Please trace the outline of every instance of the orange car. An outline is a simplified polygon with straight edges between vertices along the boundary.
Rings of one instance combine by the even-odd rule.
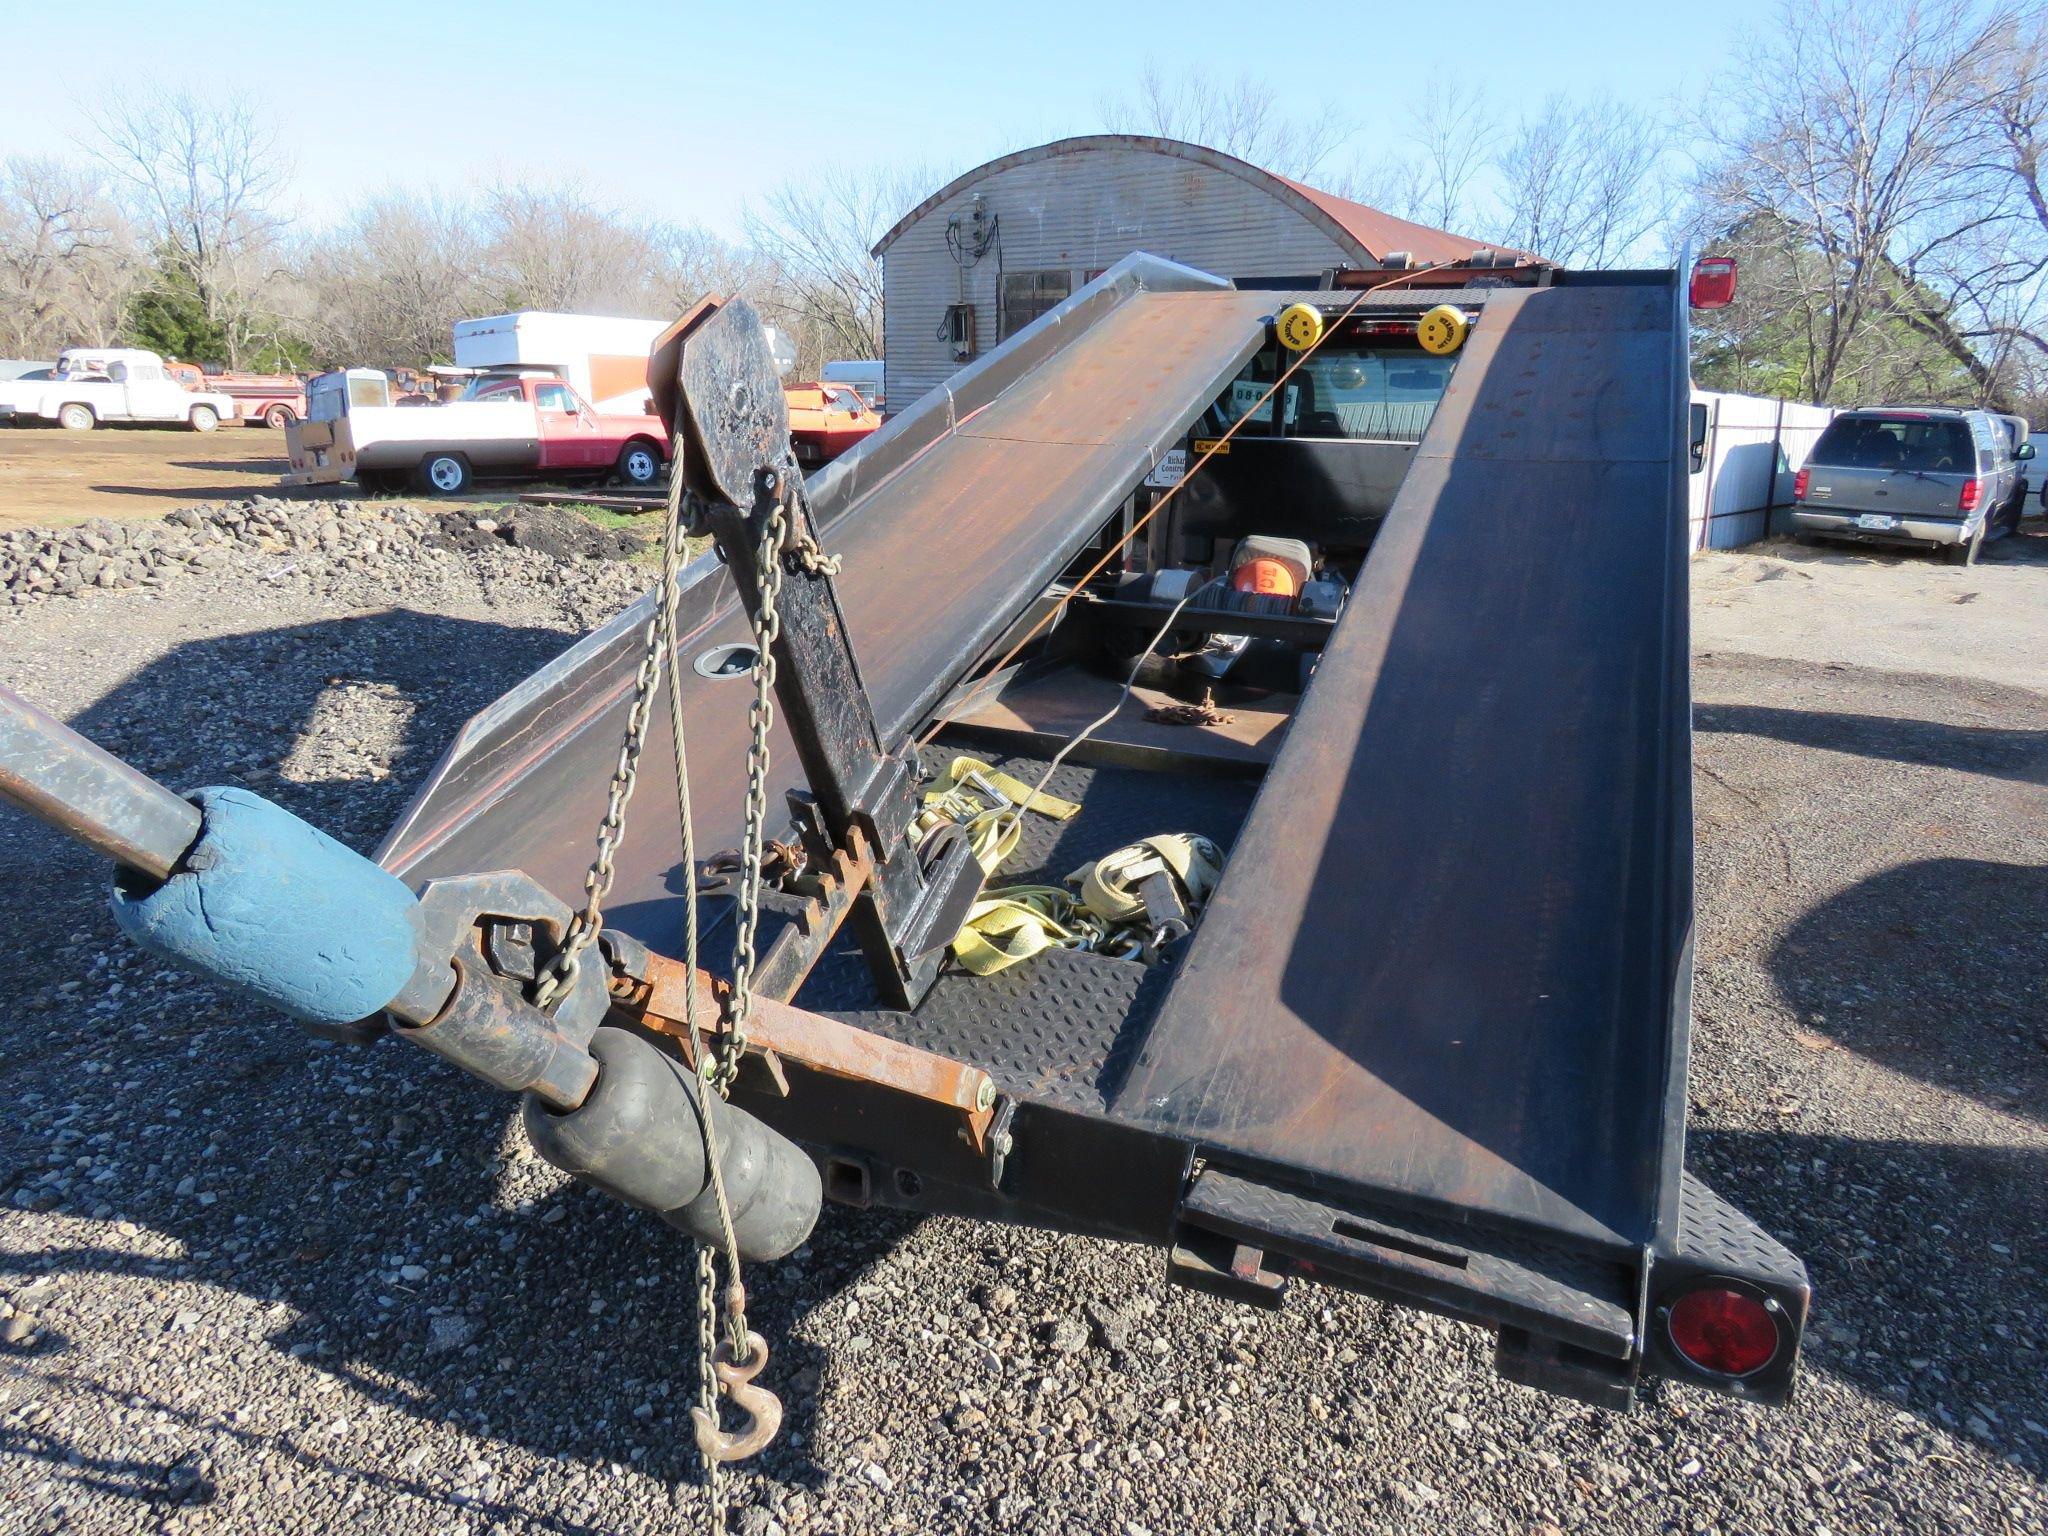
[[[849,385],[807,382],[784,385],[792,446],[798,461],[808,471],[828,462],[859,442],[880,424],[880,415]]]

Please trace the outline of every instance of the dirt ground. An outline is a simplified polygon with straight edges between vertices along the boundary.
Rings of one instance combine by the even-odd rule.
[[[2019,534],[1988,544],[1976,567],[1950,567],[1931,552],[1879,551],[1843,544],[1802,545],[1786,539],[1700,557],[1691,566],[1695,648],[1850,667],[1974,678],[2037,690],[2048,687],[2048,595],[2043,594],[2042,567],[2048,564],[2048,522],[2038,518],[2025,521]]]
[[[287,468],[283,431],[235,424],[205,435],[182,429],[104,427],[83,434],[33,426],[0,428],[0,531],[22,527],[64,527],[98,517],[113,519],[153,518],[195,503],[230,501],[257,495],[306,500],[359,498],[363,493],[353,484],[284,489],[277,481]],[[475,497],[442,498],[452,506],[496,505],[507,499],[504,490],[487,488]]]
[[[282,431],[236,425],[206,435],[186,430],[105,427],[85,434],[33,427],[0,429],[0,530],[29,526],[67,526],[94,517],[121,518],[154,517],[196,502],[231,500],[255,494],[281,494],[276,483],[286,466]]]

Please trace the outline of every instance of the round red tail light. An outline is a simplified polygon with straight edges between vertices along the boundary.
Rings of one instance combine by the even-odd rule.
[[[1719,1374],[1738,1377],[1750,1375],[1771,1363],[1781,1346],[1778,1324],[1768,1303],[1754,1296],[1728,1289],[1705,1287],[1688,1292],[1670,1305],[1668,1319],[1669,1338],[1679,1354],[1696,1367]]]

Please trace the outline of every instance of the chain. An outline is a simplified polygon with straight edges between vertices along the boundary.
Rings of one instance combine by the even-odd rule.
[[[760,889],[763,879],[766,809],[776,666],[772,648],[779,633],[778,601],[783,576],[782,545],[788,525],[788,502],[778,498],[758,548],[754,573],[760,601],[752,618],[756,654],[753,669],[755,692],[749,711],[750,737],[733,983],[726,1020],[714,1050],[697,1053],[698,1074],[705,1093],[703,1118],[711,1180],[725,1241],[728,1279],[724,1308],[731,1359],[747,1360],[751,1351],[744,1290],[718,1143],[717,1121],[708,1100],[727,1097],[746,1045],[745,1027],[750,1016]],[[698,1246],[698,1297],[701,1413],[707,1426],[717,1426],[719,1387],[715,1365],[719,1306],[714,1253],[708,1244]],[[707,1453],[705,1460],[710,1529],[723,1533],[728,1509],[721,1460]],[[694,986],[686,1004],[686,1035],[694,1041]],[[693,920],[688,937],[690,969],[694,976],[696,935]]]
[[[756,653],[753,672],[755,691],[749,708],[750,742],[733,979],[727,1029],[721,1037],[719,1057],[714,1069],[721,1094],[728,1090],[746,1041],[744,1031],[751,1014],[756,933],[763,866],[776,665],[772,648],[779,634],[778,602],[784,568],[781,555],[788,524],[788,500],[780,499],[767,521],[757,558],[755,575],[759,590],[759,605],[752,618]]]
[[[596,853],[585,879],[586,904],[570,920],[562,945],[535,983],[534,1001],[538,1007],[549,1008],[571,987],[580,971],[581,956],[597,939],[603,928],[602,906],[614,883],[614,861],[624,835],[626,809],[634,791],[649,718],[669,653],[679,592],[679,544],[683,536],[679,505],[682,489],[680,473],[672,473],[662,583],[648,628],[644,652],[637,672],[625,730],[609,786],[606,810],[598,828]]]
[[[698,1292],[699,1403],[701,1411],[710,1416],[715,1424],[718,1410],[719,1385],[715,1371],[717,1299],[714,1250],[711,1244],[700,1242],[696,1245]],[[708,1508],[708,1528],[716,1536],[722,1536],[727,1528],[727,1499],[722,1463],[713,1456],[703,1457]]]
[[[715,1116],[708,1098],[726,1099],[746,1047],[763,871],[776,664],[772,650],[780,629],[778,604],[784,569],[782,551],[791,516],[788,494],[780,491],[758,547],[755,573],[760,603],[751,618],[755,644],[754,697],[749,709],[750,742],[733,984],[729,1012],[712,1051],[697,1049],[695,984],[685,987],[685,1039],[691,1042],[704,1097],[706,1160],[722,1226],[729,1279],[721,1307],[713,1246],[699,1243],[697,1253],[700,1408],[715,1427],[721,1390],[716,1368],[720,1316],[726,1321],[730,1359],[745,1362],[751,1353],[746,1304]],[[583,953],[598,939],[643,750],[652,707],[672,646],[678,607],[685,522],[682,516],[683,476],[672,470],[667,509],[661,579],[590,869],[585,878],[586,905],[572,917],[561,947],[536,982],[535,1002],[550,1007],[576,981]],[[686,975],[697,974],[699,941],[693,830],[679,687],[670,687],[669,702],[686,890]],[[709,1525],[712,1532],[724,1532],[729,1508],[720,1459],[705,1456]],[[837,574],[839,559],[824,554],[806,529],[795,543],[799,567],[816,576]]]

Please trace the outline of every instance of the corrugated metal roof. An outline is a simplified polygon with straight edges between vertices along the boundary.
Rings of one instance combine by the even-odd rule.
[[[1068,138],[1004,155],[955,178],[904,215],[874,246],[872,254],[880,258],[905,230],[976,182],[999,171],[1030,162],[1107,150],[1147,152],[1166,158],[1191,161],[1265,186],[1280,202],[1291,205],[1353,253],[1360,265],[1377,265],[1387,253],[1404,251],[1426,264],[1467,259],[1480,250],[1502,249],[1483,241],[1407,221],[1359,203],[1330,194],[1205,146],[1159,137],[1125,134],[1101,134]]]
[[[1407,252],[1425,265],[1465,260],[1480,250],[1503,250],[1500,246],[1398,218],[1372,207],[1331,194],[1275,173],[1272,178],[1314,205],[1343,228],[1376,261],[1393,252]],[[1527,253],[1509,250],[1510,255],[1526,257]]]

